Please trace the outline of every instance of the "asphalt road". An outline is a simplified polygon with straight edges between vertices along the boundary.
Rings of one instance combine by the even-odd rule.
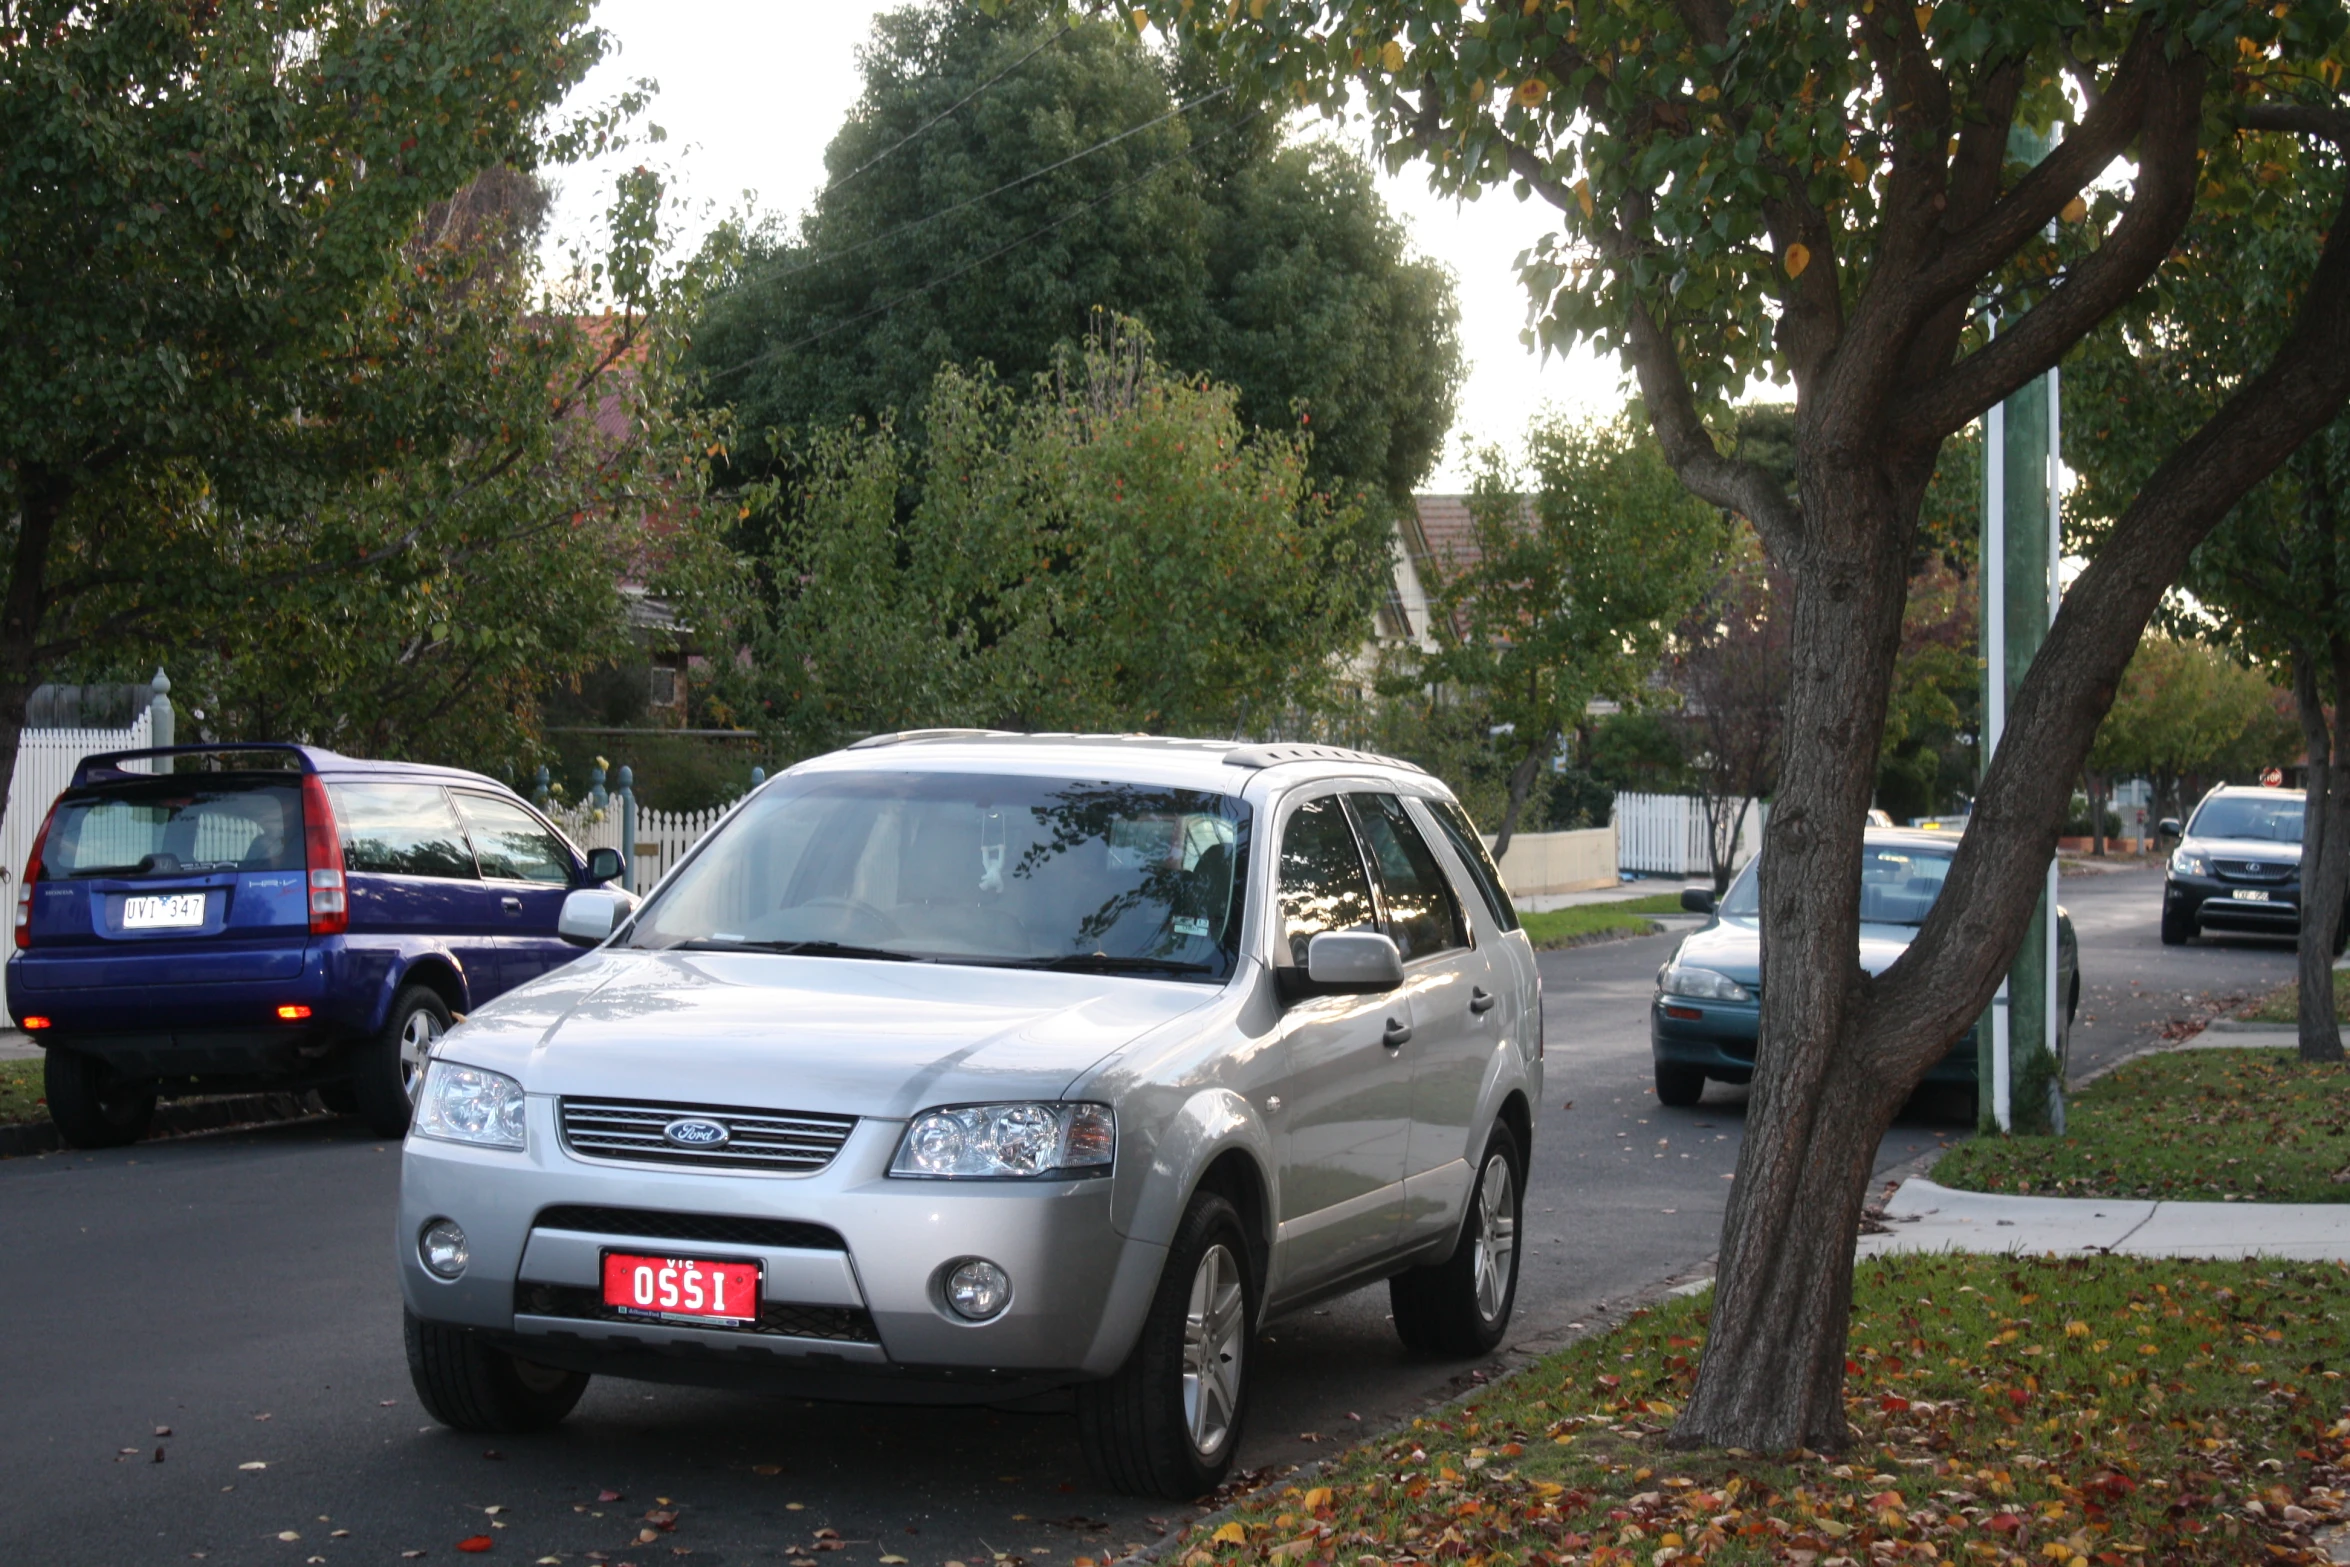
[[[1116,1553],[1190,1513],[1095,1492],[1085,1478],[1073,1422],[1063,1415],[848,1407],[600,1381],[558,1432],[486,1443],[429,1425],[407,1384],[390,1256],[398,1151],[343,1121],[320,1121],[124,1149],[0,1162],[0,1467],[16,1500],[0,1510],[0,1560],[40,1563],[383,1563],[454,1559],[459,1540],[489,1534],[489,1561],[776,1562],[835,1530],[841,1567],[901,1556],[917,1567],[1009,1555],[1038,1567]],[[1665,935],[1544,955],[1549,1072],[1528,1199],[1518,1321],[1508,1353],[1483,1368],[1414,1362],[1394,1343],[1382,1288],[1271,1325],[1258,1352],[1256,1403],[1243,1463],[1255,1469],[1304,1461],[1621,1310],[1665,1280],[1703,1272],[1714,1247],[1742,1129],[1744,1090],[1715,1085],[1692,1111],[1659,1108],[1650,1092],[1644,1005],[1673,937]],[[2290,949],[2249,943],[2162,950],[2155,939],[2153,875],[2136,873],[2068,882],[2065,895],[2083,937],[2085,993],[2075,1073],[2160,1038],[2172,1019],[2291,977]],[[1880,1167],[1904,1163],[1964,1129],[1905,1119],[1885,1140]],[[642,1513],[676,1509],[675,1531],[637,1545]]]

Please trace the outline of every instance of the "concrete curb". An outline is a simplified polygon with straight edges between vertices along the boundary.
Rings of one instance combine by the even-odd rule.
[[[196,1098],[160,1104],[144,1143],[245,1126],[321,1117],[327,1114],[311,1094],[273,1093]],[[55,1124],[45,1121],[0,1127],[0,1158],[22,1157],[60,1151],[65,1146]]]

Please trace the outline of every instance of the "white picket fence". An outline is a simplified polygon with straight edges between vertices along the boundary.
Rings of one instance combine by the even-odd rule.
[[[1619,792],[1613,806],[1619,871],[1662,875],[1693,875],[1711,871],[1704,801],[1692,796]],[[1765,807],[1760,801],[1749,801],[1732,865],[1743,865],[1761,845]]]
[[[22,731],[4,812],[0,812],[0,904],[13,914],[17,887],[31,853],[32,844],[57,797],[70,783],[76,767],[87,756],[116,751],[142,749],[151,745],[152,711],[143,708],[131,725],[116,729],[26,729]],[[4,984],[0,984],[0,1008],[5,1006]],[[132,763],[133,770],[144,770],[144,764]]]
[[[630,861],[629,889],[638,892],[649,890],[731,809],[734,801],[698,811],[670,812],[634,806],[634,854]],[[621,796],[613,795],[600,807],[584,802],[577,805],[547,807],[547,815],[582,849],[606,847],[625,851],[625,819],[631,812]]]

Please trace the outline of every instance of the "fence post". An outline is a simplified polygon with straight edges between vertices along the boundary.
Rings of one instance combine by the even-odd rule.
[[[765,783],[767,775],[764,767],[755,765],[751,771],[751,787],[754,791]]]
[[[545,809],[551,797],[551,774],[548,766],[543,764],[536,771],[533,795],[534,802]]]
[[[599,812],[608,804],[609,794],[606,786],[607,768],[603,758],[597,758],[591,770],[588,800]]]
[[[637,855],[637,807],[633,792],[633,770],[624,763],[618,771],[618,799],[620,803],[621,847],[626,869],[625,887],[632,892],[640,891]]]
[[[159,666],[150,684],[151,695],[148,705],[150,717],[150,745],[159,748],[176,744],[175,713],[168,694],[172,686],[163,669]],[[159,772],[172,772],[172,758],[158,758],[152,765]]]

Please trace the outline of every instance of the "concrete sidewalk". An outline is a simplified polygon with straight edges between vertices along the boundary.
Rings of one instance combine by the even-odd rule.
[[[1637,880],[1608,887],[1568,893],[1541,894],[1518,900],[1516,905],[1521,912],[1549,912],[1563,908],[1614,903],[1660,895],[1676,895],[1687,886],[1710,886],[1706,878],[1643,877]]]
[[[1903,1182],[1884,1208],[1891,1233],[1862,1235],[1855,1254],[1862,1259],[1890,1253],[1926,1251],[2237,1259],[2264,1256],[2304,1260],[2350,1261],[2350,1204],[2295,1204],[2044,1198],[1959,1191],[1916,1176]]]

